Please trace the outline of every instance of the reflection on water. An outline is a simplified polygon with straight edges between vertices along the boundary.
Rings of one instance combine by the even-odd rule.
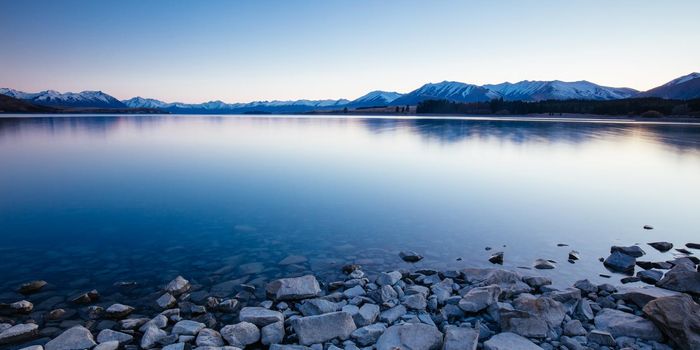
[[[109,290],[116,280],[165,281],[179,272],[208,285],[242,277],[256,284],[277,276],[312,272],[333,280],[341,264],[355,261],[375,270],[410,266],[397,258],[398,249],[415,249],[427,257],[415,266],[446,268],[488,266],[486,246],[506,252],[506,267],[530,266],[536,257],[559,261],[557,269],[540,273],[558,277],[562,284],[607,272],[596,259],[607,254],[610,245],[668,240],[681,245],[697,236],[700,163],[700,127],[692,125],[560,122],[521,120],[475,120],[297,117],[100,116],[96,117],[0,118],[0,233],[3,238],[0,286],[5,290],[31,277],[64,282],[72,288],[99,287]],[[286,267],[277,263],[289,254],[307,256],[308,262]],[[570,248],[580,251],[584,258],[574,266],[565,262]],[[671,257],[646,249],[649,260]],[[655,225],[654,231],[641,230],[643,224]],[[562,241],[572,248],[555,246]]]

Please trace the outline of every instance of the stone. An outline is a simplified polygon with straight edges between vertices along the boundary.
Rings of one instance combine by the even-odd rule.
[[[282,321],[278,322],[272,323],[261,328],[261,343],[264,345],[268,345],[281,343],[284,339],[285,333],[284,325]]]
[[[254,274],[258,274],[262,272],[264,269],[264,264],[263,264],[259,262],[252,262],[250,263],[242,264],[238,266],[240,273],[244,275]]]
[[[306,346],[301,345],[281,344],[272,344],[269,350],[312,350],[312,349]]]
[[[614,251],[609,257],[604,260],[604,265],[613,271],[625,273],[629,273],[633,272],[635,265],[635,258],[629,255],[622,253],[619,251]]]
[[[624,277],[620,279],[621,283],[625,284],[639,282],[640,280],[640,278],[632,276],[627,276],[629,277]]]
[[[672,249],[673,248],[673,244],[669,242],[650,242],[652,243],[648,243],[648,245],[661,252],[666,252]]]
[[[168,309],[172,307],[177,304],[177,300],[169,293],[165,293],[160,297],[156,300],[156,304],[162,309]]]
[[[463,311],[475,313],[487,308],[489,306],[497,301],[501,293],[501,289],[497,284],[484,287],[477,287],[470,290],[462,298],[459,302],[459,308],[463,310]]]
[[[27,314],[31,312],[33,310],[34,306],[32,303],[26,300],[20,300],[22,301],[15,302],[10,304],[10,309],[11,309],[16,313],[23,314]]]
[[[387,285],[383,285],[379,290],[378,295],[378,302],[387,303],[391,302],[397,299],[398,295],[396,291],[393,287]]]
[[[344,291],[343,294],[346,298],[350,299],[356,297],[363,296],[367,293],[366,292],[360,285],[357,285]]]
[[[658,287],[675,291],[688,293],[696,295],[700,295],[700,272],[692,269],[685,265],[677,265],[667,272],[661,280],[656,284]]]
[[[425,295],[421,293],[417,294],[407,295],[404,299],[402,303],[404,305],[409,309],[414,310],[423,310],[427,307],[427,303]]]
[[[568,336],[583,336],[587,335],[587,331],[579,320],[572,320],[565,323],[563,329],[563,334],[567,335]]]
[[[552,284],[552,280],[550,278],[539,276],[525,276],[527,277],[523,277],[523,281],[531,287],[537,289],[544,286]]]
[[[478,345],[479,331],[471,328],[461,327],[449,326],[445,328],[444,342],[441,350],[476,350]]]
[[[105,313],[107,317],[116,319],[120,319],[125,317],[132,313],[135,309],[133,307],[126,305],[117,303],[112,305],[105,310]]]
[[[654,324],[680,348],[685,350],[700,349],[700,307],[689,295],[682,294],[671,296],[661,297],[651,301],[644,306],[643,311]]]
[[[419,261],[423,259],[423,256],[413,251],[402,251],[399,253],[399,257],[404,261],[414,263]]]
[[[271,310],[261,307],[245,307],[239,312],[239,317],[240,321],[248,322],[253,324],[259,327],[263,327],[269,324],[277,322],[284,322],[284,317],[282,313],[277,311]]]
[[[178,335],[190,335],[194,336],[201,330],[206,327],[204,323],[202,323],[190,320],[183,320],[176,323],[173,327],[171,333]],[[150,328],[155,328],[154,326]]]
[[[512,332],[522,336],[534,338],[546,338],[549,327],[546,321],[528,312],[520,310],[515,310],[501,309],[499,312],[499,322],[502,330],[508,332]]]
[[[126,330],[130,330],[135,329],[140,327],[146,323],[150,320],[146,318],[134,318],[132,319],[127,319],[121,320],[119,321],[120,327],[121,329]]]
[[[75,295],[69,299],[72,303],[79,304],[88,304],[97,301],[100,297],[100,295],[98,291],[93,289],[94,290],[76,295]]]
[[[637,277],[639,277],[641,281],[650,284],[654,285],[659,282],[662,278],[663,276],[663,272],[656,270],[643,270],[645,271],[641,271],[637,272]]]
[[[542,296],[534,298],[525,294],[513,301],[513,305],[517,311],[518,310],[525,311],[538,318],[545,321],[550,328],[559,327],[566,316],[566,310],[563,304],[547,296]]]
[[[617,346],[614,337],[608,332],[597,330],[592,330],[587,337],[588,341],[594,343],[605,346]]]
[[[557,266],[555,264],[547,260],[543,259],[536,259],[533,265],[535,269],[553,269]]]
[[[51,340],[45,344],[45,350],[68,350],[89,349],[96,345],[93,336],[89,330],[83,326],[77,325],[65,331],[57,337]]]
[[[475,285],[478,286],[487,286],[495,284],[499,286],[504,297],[509,298],[516,295],[532,291],[532,288],[522,281],[522,277],[518,273],[510,271],[498,269],[486,269],[485,279]]]
[[[396,271],[392,271],[390,272],[383,272],[377,277],[376,281],[377,285],[382,286],[389,285],[387,286],[392,286],[402,279],[402,275],[400,272]]]
[[[109,329],[104,329],[98,334],[97,339],[97,343],[103,343],[111,341],[116,341],[120,344],[126,344],[132,341],[133,337],[132,335],[116,331]]]
[[[21,284],[17,289],[18,293],[26,295],[38,292],[45,286],[47,285],[47,282],[42,280],[34,280],[36,281],[32,281]]]
[[[627,302],[631,302],[642,308],[649,302],[658,298],[678,295],[681,293],[652,286],[634,287],[620,287],[617,292],[612,295],[619,299],[621,299]]]
[[[28,340],[36,337],[39,333],[39,328],[36,324],[30,323],[23,324],[17,324],[8,328],[6,328],[0,332],[0,344],[7,344],[16,343]]]
[[[493,253],[489,258],[488,261],[494,264],[498,264],[503,265],[504,257],[504,252],[499,252],[501,251]]]
[[[172,344],[163,347],[161,350],[189,350],[190,348],[189,344],[184,342],[180,342]],[[218,350],[224,350],[222,349],[215,349]]]
[[[405,323],[407,324],[394,325],[386,329],[379,338],[376,344],[376,350],[440,350],[443,340],[443,334],[435,327],[430,325],[419,323]]]
[[[700,243],[686,243],[686,247],[688,248],[695,249],[700,249]]]
[[[299,343],[303,345],[308,345],[325,342],[335,338],[347,339],[352,332],[357,328],[350,314],[341,311],[320,315],[297,318],[291,321],[292,326],[299,339]]]
[[[571,260],[580,260],[580,254],[579,252],[575,250],[571,250],[568,255],[568,259]]]
[[[399,305],[384,311],[380,313],[379,317],[380,321],[389,324],[393,323],[408,312],[404,305]]]
[[[99,344],[94,347],[93,350],[116,350],[118,349],[120,345],[118,341],[108,341]]]
[[[205,328],[200,330],[195,339],[195,343],[198,347],[205,346],[219,347],[225,345],[224,341],[220,333],[215,330],[209,328]]]
[[[596,315],[594,321],[596,329],[606,331],[614,337],[627,336],[650,340],[660,341],[664,338],[658,328],[650,321],[638,316],[617,310],[605,308]]]
[[[351,337],[353,341],[360,346],[368,346],[374,344],[378,339],[386,330],[386,325],[379,323],[367,325],[357,329],[351,333]]]
[[[278,264],[284,266],[296,264],[301,264],[307,262],[308,260],[305,256],[295,255],[289,255],[279,262]]]
[[[574,287],[582,291],[582,292],[587,294],[592,293],[597,293],[598,291],[598,287],[587,279],[583,279],[585,280],[579,280],[574,283]]]
[[[306,275],[301,277],[279,279],[268,284],[266,288],[267,293],[273,297],[276,301],[299,300],[319,296],[321,292],[319,284],[314,275]]]
[[[191,286],[190,282],[181,276],[177,276],[176,278],[167,284],[165,288],[166,292],[176,296],[180,295],[188,291]]]
[[[516,349],[521,350],[542,350],[542,348],[538,346],[534,343],[526,338],[516,334],[509,332],[504,332],[496,335],[492,337],[488,341],[484,342],[484,350],[514,350]]]
[[[218,311],[229,313],[232,313],[238,310],[240,306],[240,302],[236,299],[227,299],[220,302],[217,307]]]
[[[642,249],[641,247],[635,245],[633,246],[612,246],[610,250],[611,253],[618,252],[637,258],[642,256],[646,254],[645,253]]]
[[[157,347],[159,341],[169,335],[164,331],[156,327],[148,327],[144,333],[141,339],[140,346],[144,349],[149,349]]]
[[[338,311],[340,307],[338,304],[324,299],[306,299],[302,304],[298,306],[298,310],[305,316],[309,316],[316,315]]]
[[[236,324],[223,327],[220,331],[220,333],[229,344],[236,347],[243,348],[248,345],[256,343],[260,340],[260,331],[255,324],[248,322],[241,322]]]
[[[353,319],[357,327],[362,327],[366,326],[375,322],[380,313],[380,307],[375,304],[367,303],[360,307],[357,313],[353,315]]]

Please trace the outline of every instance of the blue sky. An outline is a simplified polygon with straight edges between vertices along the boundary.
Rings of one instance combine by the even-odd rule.
[[[501,1],[184,1],[63,1],[0,0],[0,86],[29,91],[52,89],[63,91],[102,90],[122,99],[139,95],[168,101],[199,102],[218,99],[233,103],[264,99],[333,98],[354,98],[374,89],[407,92],[427,82],[453,80],[479,84],[526,80],[589,80],[599,84],[647,89],[700,69],[700,1],[561,1],[539,0]]]

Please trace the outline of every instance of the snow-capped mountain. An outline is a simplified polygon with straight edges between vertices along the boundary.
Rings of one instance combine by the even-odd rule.
[[[0,94],[1,94],[31,102],[32,103],[38,105],[58,107],[71,107],[94,108],[126,108],[124,104],[115,98],[100,91],[85,91],[78,93],[66,92],[68,93],[61,93],[57,91],[51,90],[42,91],[37,93],[28,93],[12,89],[0,88]]]
[[[157,100],[148,98],[137,97],[132,98],[127,100],[122,100],[121,102],[130,108],[161,108],[166,106],[169,104],[162,101]]]
[[[647,91],[643,92],[638,95],[640,97],[658,97],[668,99],[691,99],[700,98],[700,73],[695,72],[675,79],[663,85]]]
[[[334,100],[301,100],[281,101],[277,100],[269,101],[257,101],[246,103],[226,103],[219,100],[202,103],[194,104],[183,103],[179,102],[170,103],[148,98],[137,97],[121,101],[126,105],[132,108],[158,108],[173,113],[200,114],[210,114],[221,113],[238,114],[251,112],[280,113],[298,113],[311,111],[319,109],[334,109],[347,105],[349,101],[344,99]]]
[[[505,82],[500,84],[486,85],[482,87],[489,89],[505,100],[539,101],[553,99],[557,100],[574,99],[597,100],[608,100],[629,98],[639,93],[636,90],[627,88],[617,88],[601,86],[587,81],[566,82],[557,80],[553,81],[526,81],[514,83]]]
[[[392,101],[391,105],[414,105],[421,101],[435,99],[442,99],[457,102],[478,102],[487,101],[499,97],[490,90],[480,86],[458,82],[448,81],[444,81],[439,83],[428,83],[419,88]]]
[[[347,104],[354,107],[385,106],[389,104],[404,95],[400,93],[376,90],[363,95]]]

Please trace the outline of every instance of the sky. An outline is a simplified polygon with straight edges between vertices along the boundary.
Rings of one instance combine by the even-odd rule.
[[[242,1],[148,0],[56,1],[0,0],[0,86],[31,92],[49,89],[61,91],[100,90],[122,99],[138,96],[192,103],[216,100],[235,102],[267,100],[356,98],[372,90],[408,92],[426,83],[446,80],[480,84],[534,80],[587,80],[603,85],[647,90],[682,75],[700,70],[700,1],[588,0],[415,1],[411,0]]]

